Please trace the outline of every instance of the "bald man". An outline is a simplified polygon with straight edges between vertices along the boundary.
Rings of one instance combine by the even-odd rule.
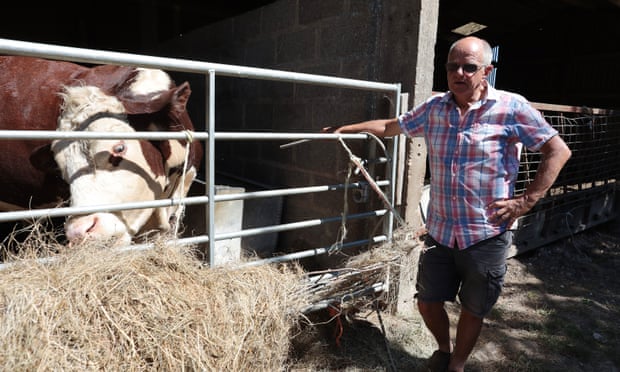
[[[462,371],[478,339],[484,319],[498,300],[505,278],[507,252],[512,243],[511,225],[535,205],[546,193],[571,155],[570,150],[554,128],[520,95],[495,89],[486,81],[493,68],[491,47],[485,40],[469,36],[452,43],[445,67],[450,91],[431,97],[425,102],[397,118],[375,120],[332,128],[324,128],[323,132],[346,133],[368,132],[383,137],[401,134],[424,137],[427,145],[431,178],[431,192],[426,228],[429,233],[421,254],[416,286],[418,310],[437,343],[437,349],[429,359],[427,369],[431,371]],[[516,196],[514,188],[519,168],[521,146],[542,153],[542,159],[534,179],[522,194]],[[445,301],[455,301],[458,295],[461,307],[454,344],[451,340],[449,318],[444,306]]]

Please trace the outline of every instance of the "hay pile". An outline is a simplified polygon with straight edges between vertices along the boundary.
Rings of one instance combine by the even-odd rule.
[[[391,308],[396,305],[398,280],[402,269],[409,271],[412,267],[403,261],[411,251],[420,249],[422,243],[408,232],[402,229],[396,230],[392,241],[376,245],[365,251],[346,260],[344,266],[340,268],[308,273],[312,280],[306,290],[310,304],[304,311],[306,312],[323,307],[329,306],[346,315],[354,314],[358,311]]]
[[[233,269],[229,267],[205,268],[185,249],[158,244],[155,250],[120,252],[114,250],[83,246],[64,252],[48,263],[22,258],[0,272],[0,370],[126,370],[130,371],[149,370],[283,370],[289,350],[290,337],[297,325],[299,310],[307,306],[303,295],[301,273],[298,269],[263,266]]]

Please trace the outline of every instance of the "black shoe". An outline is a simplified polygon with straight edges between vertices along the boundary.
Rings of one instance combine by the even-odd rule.
[[[440,350],[436,350],[429,359],[427,363],[427,371],[432,372],[447,372],[450,361],[450,353],[444,352]]]

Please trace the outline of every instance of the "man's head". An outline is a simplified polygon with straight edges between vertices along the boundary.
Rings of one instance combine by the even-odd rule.
[[[474,102],[482,98],[487,86],[486,78],[491,72],[493,68],[491,63],[492,59],[492,50],[489,44],[485,40],[471,36],[460,39],[454,43],[450,48],[446,64],[447,78],[450,91],[453,93],[459,104],[462,104]]]

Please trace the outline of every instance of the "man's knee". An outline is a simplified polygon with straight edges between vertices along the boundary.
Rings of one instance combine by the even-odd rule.
[[[461,307],[461,309],[460,318],[469,321],[474,322],[481,321],[485,318],[470,311],[464,307]]]
[[[436,302],[422,301],[418,300],[417,302],[418,310],[424,318],[426,315],[437,314],[444,309],[444,302]]]

